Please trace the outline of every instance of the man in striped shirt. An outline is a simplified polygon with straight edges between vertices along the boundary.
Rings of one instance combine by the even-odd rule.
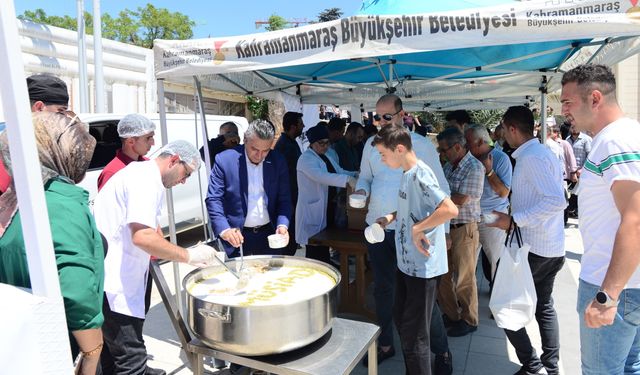
[[[579,199],[580,215],[580,229],[584,246],[578,293],[577,309],[580,316],[580,327],[582,370],[584,374],[638,374],[640,370],[640,273],[640,253],[637,246],[640,241],[640,124],[635,120],[625,117],[617,102],[615,77],[608,67],[600,65],[583,65],[566,72],[562,79],[562,93],[561,98],[563,113],[572,125],[583,131],[590,131],[594,136],[591,150],[586,159],[582,173]]]
[[[480,221],[480,200],[483,193],[485,170],[481,162],[472,155],[466,148],[466,140],[461,130],[456,127],[446,129],[437,136],[438,149],[447,161],[444,167],[444,172],[451,190],[451,200],[455,203],[459,210],[458,216],[451,220],[450,228],[451,246],[447,253],[449,271],[441,277],[438,292],[438,301],[442,310],[446,317],[445,324],[449,325],[447,333],[453,337],[461,337],[477,330],[478,322],[478,299],[475,272],[479,242],[478,222]]]
[[[534,137],[534,120],[532,112],[524,106],[509,107],[503,117],[505,138],[509,144],[516,148],[512,155],[516,161],[512,179],[511,216],[494,210],[499,219],[492,226],[508,230],[512,219],[521,230],[523,242],[529,244],[531,248],[528,258],[537,295],[536,318],[540,331],[543,352],[541,358],[536,354],[525,328],[515,331],[505,330],[508,339],[515,349],[522,366],[516,374],[537,374],[542,373],[559,374],[559,330],[557,316],[553,304],[552,293],[556,274],[560,271],[564,263],[564,231],[563,214],[566,203],[563,187],[563,175],[561,165],[554,154]]]

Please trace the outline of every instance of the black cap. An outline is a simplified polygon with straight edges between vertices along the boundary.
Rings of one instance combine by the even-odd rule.
[[[329,135],[327,127],[322,123],[321,123],[309,129],[306,133],[307,138],[310,144],[324,139],[328,139]]]
[[[33,75],[27,78],[27,82],[29,97],[30,101],[41,101],[47,104],[68,105],[69,97],[66,84],[60,79],[54,76],[46,74],[36,74],[38,75]]]

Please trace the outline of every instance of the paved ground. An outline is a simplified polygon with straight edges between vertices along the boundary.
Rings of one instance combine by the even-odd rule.
[[[508,343],[504,334],[489,317],[488,300],[488,284],[482,276],[480,269],[478,273],[480,326],[477,332],[461,338],[449,338],[449,345],[453,355],[454,375],[514,374],[520,367],[513,349]],[[570,219],[570,225],[565,231],[567,255],[564,267],[555,280],[554,295],[555,305],[559,316],[561,344],[561,374],[571,375],[580,374],[580,355],[578,317],[575,307],[577,292],[577,284],[581,255],[583,251],[579,232],[577,228],[577,221]],[[165,369],[170,374],[190,374],[185,357],[181,351],[180,344],[169,320],[167,313],[158,293],[155,289],[152,298],[152,305],[145,324],[145,339],[150,357],[149,366]],[[397,336],[396,338],[397,356],[382,363],[379,368],[379,374],[404,374],[404,366]],[[534,321],[527,329],[539,353],[540,341],[537,325]],[[162,266],[163,272],[173,291],[173,267],[170,263]],[[367,374],[366,370],[361,364],[352,371],[354,375]],[[193,239],[187,235],[179,237],[178,242],[189,244]],[[189,270],[188,266],[180,265],[180,278],[184,277]],[[230,372],[226,370],[211,371],[215,374],[225,375]]]

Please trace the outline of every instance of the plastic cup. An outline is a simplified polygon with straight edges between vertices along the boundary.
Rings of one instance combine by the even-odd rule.
[[[377,223],[375,223],[365,228],[364,233],[365,237],[368,242],[373,244],[378,243],[383,241],[385,237],[384,229]]]
[[[288,241],[287,236],[280,234],[274,234],[269,236],[268,235],[268,239],[269,247],[273,249],[281,248],[285,247],[288,243]]]
[[[359,194],[351,194],[349,197],[349,205],[354,208],[364,208],[366,205],[366,196]]]
[[[491,224],[495,222],[498,218],[498,215],[495,214],[491,212],[489,212],[481,214],[481,223],[487,224]]]

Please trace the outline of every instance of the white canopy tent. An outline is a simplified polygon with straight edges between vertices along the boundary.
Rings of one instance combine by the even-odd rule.
[[[640,35],[640,9],[630,3],[588,0],[577,3],[570,1],[525,1],[491,0],[494,6],[423,13],[380,15],[372,6],[364,10],[372,13],[297,28],[250,35],[181,41],[156,40],[154,46],[156,78],[187,79],[196,75],[204,86],[242,94],[266,96],[274,92],[285,92],[298,96],[302,103],[362,104],[369,109],[383,93],[395,92],[402,97],[406,108],[412,110],[445,110],[459,108],[498,108],[528,102],[542,92],[559,88],[559,78],[578,51],[591,50],[586,54],[609,52],[602,62],[613,63],[639,51],[635,36]],[[374,3],[394,3],[382,9],[402,9],[400,0]]]
[[[298,96],[302,104],[351,104],[370,109],[382,94],[394,92],[402,97],[405,110],[433,110],[498,108],[531,103],[540,94],[543,126],[546,115],[546,92],[559,88],[563,70],[584,62],[614,63],[639,51],[640,8],[629,3],[609,0],[557,1],[536,0],[532,1],[486,0],[491,6],[464,8],[472,0],[458,0],[462,5],[451,11],[417,12],[413,8],[405,14],[388,14],[388,8],[401,13],[403,2],[414,6],[430,2],[363,0],[363,14],[328,22],[258,34],[178,41],[154,40],[155,69],[164,143],[165,139],[163,79],[170,78],[174,81],[193,82],[199,100],[202,86],[221,91],[272,98],[279,93]],[[205,118],[201,115],[203,139],[207,139]],[[179,276],[175,267],[176,289],[180,288]],[[206,157],[207,174],[212,169]],[[169,213],[173,203],[168,195]],[[170,230],[175,240],[173,226],[170,222]]]

